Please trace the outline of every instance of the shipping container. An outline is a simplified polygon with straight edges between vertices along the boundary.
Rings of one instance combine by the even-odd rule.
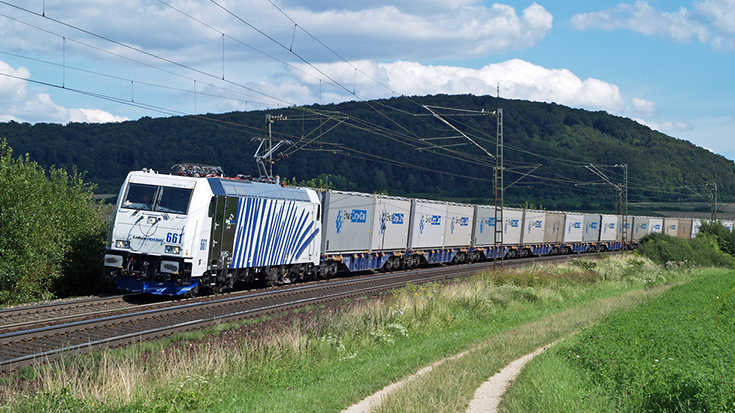
[[[679,218],[679,225],[677,229],[677,236],[683,238],[690,238],[692,231],[692,219],[688,218]]]
[[[386,251],[405,250],[407,247],[410,215],[411,211],[411,200],[402,198],[379,195],[374,197],[374,205],[373,224],[371,230],[372,236],[371,251]]]
[[[544,243],[551,244],[558,244],[563,243],[565,214],[563,212],[551,211],[546,213],[546,218],[544,234]]]
[[[375,195],[360,193],[333,191],[321,192],[323,199],[323,230],[325,235],[322,240],[322,253],[329,254],[359,252],[369,252],[371,248],[371,227],[373,223]]]
[[[725,228],[729,230],[730,231],[732,231],[733,227],[733,222],[728,220],[724,220],[720,222],[725,226]]]
[[[631,240],[638,241],[642,238],[649,233],[649,227],[650,217],[636,216],[632,218],[632,227]]]
[[[474,208],[472,205],[449,203],[447,206],[447,223],[445,229],[444,248],[459,247],[469,247],[471,243],[472,233],[472,227]]]
[[[699,232],[701,228],[702,220],[700,219],[692,219],[692,225],[691,238],[694,238]]]
[[[409,232],[409,249],[444,248],[445,240],[445,233],[447,217],[447,202],[414,199],[412,202],[411,220]]]
[[[521,242],[523,245],[540,244],[544,242],[544,235],[546,219],[546,214],[544,211],[530,210],[524,210],[523,221],[523,229],[521,238]]]
[[[566,243],[577,243],[582,242],[584,227],[583,223],[584,221],[584,215],[580,213],[576,213],[567,212],[565,215],[565,220],[563,242]]]
[[[623,241],[623,229],[625,229],[625,238],[626,242],[632,241],[632,237],[633,217],[631,216],[618,216],[617,221],[616,236],[617,240]],[[624,219],[627,221],[624,223]]]
[[[479,247],[488,246],[494,246],[495,216],[495,206],[475,205],[474,219],[473,240],[473,246]]]
[[[503,213],[503,245],[519,245],[521,241],[523,214],[523,210],[514,208],[504,208]]]
[[[675,218],[664,218],[664,233],[671,236],[677,236],[679,229],[679,219]]]
[[[589,243],[595,243],[599,242],[600,238],[600,230],[601,214],[584,214],[583,224],[584,228],[582,236],[582,241]]]
[[[664,228],[664,218],[651,217],[649,220],[649,233],[662,233]]]
[[[618,224],[618,215],[601,214],[600,235],[599,242],[608,242],[619,241],[620,239],[618,236],[619,232],[617,228]]]

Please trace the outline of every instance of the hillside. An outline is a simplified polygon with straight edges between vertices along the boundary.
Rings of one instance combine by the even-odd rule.
[[[613,189],[581,164],[629,165],[630,201],[705,201],[709,194],[706,183],[717,183],[720,201],[735,201],[735,163],[683,140],[674,139],[626,118],[550,104],[467,95],[439,95],[272,110],[164,118],[147,118],[115,124],[21,124],[16,122],[0,123],[0,138],[5,138],[16,155],[27,153],[44,168],[52,165],[86,171],[86,180],[97,183],[99,193],[116,193],[127,172],[147,167],[167,173],[174,164],[188,162],[220,165],[230,177],[239,173],[258,175],[253,156],[259,142],[251,138],[265,135],[265,114],[286,115],[288,120],[272,124],[273,136],[297,143],[282,150],[292,154],[274,165],[274,173],[289,179],[308,180],[326,174],[335,189],[367,191],[384,191],[392,195],[414,195],[482,202],[492,198],[492,160],[463,138],[435,139],[441,137],[455,137],[459,134],[432,116],[422,105],[458,109],[504,111],[506,186],[514,182],[533,165],[542,165],[507,191],[506,204],[520,203],[562,209],[614,209]],[[495,118],[441,109],[451,123],[493,153],[495,152]],[[605,173],[621,177],[621,169],[607,168]]]

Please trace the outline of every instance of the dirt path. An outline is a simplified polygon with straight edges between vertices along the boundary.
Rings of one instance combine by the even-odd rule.
[[[520,373],[523,367],[532,359],[557,343],[554,342],[538,349],[512,362],[505,367],[480,386],[476,391],[473,399],[468,406],[467,413],[496,413],[503,395],[510,385]],[[370,413],[380,406],[391,393],[412,381],[431,372],[435,368],[448,361],[460,358],[474,350],[469,350],[451,357],[443,359],[398,382],[390,384],[381,390],[344,410],[340,413]]]
[[[342,411],[341,413],[368,413],[372,412],[383,403],[383,402],[391,393],[416,379],[431,372],[435,368],[448,361],[460,358],[471,352],[473,350],[469,350],[451,357],[446,358],[420,370],[416,373],[399,382],[388,385],[378,392],[370,396]]]
[[[537,349],[531,353],[525,355],[509,364],[480,386],[476,391],[473,399],[468,405],[467,413],[497,413],[500,402],[504,394],[520,373],[525,365],[535,357],[557,343],[555,342]]]

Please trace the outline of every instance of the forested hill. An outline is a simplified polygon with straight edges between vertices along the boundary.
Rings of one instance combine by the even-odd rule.
[[[628,164],[630,200],[706,200],[708,183],[717,183],[721,201],[735,200],[735,163],[682,140],[671,138],[629,119],[551,104],[468,95],[437,95],[260,111],[148,119],[112,124],[22,124],[14,122],[0,124],[0,139],[5,138],[16,155],[27,154],[43,167],[55,166],[86,171],[86,180],[98,184],[97,193],[116,193],[127,172],[148,167],[167,174],[174,163],[191,162],[222,166],[229,177],[240,173],[258,176],[253,156],[259,142],[252,138],[265,136],[265,114],[284,115],[289,119],[272,123],[273,137],[291,140],[295,145],[284,147],[289,156],[274,165],[274,174],[303,181],[326,175],[336,189],[431,197],[480,202],[492,198],[492,165],[494,161],[457,132],[434,117],[423,105],[443,108],[434,110],[444,116],[452,125],[495,154],[496,118],[453,109],[504,111],[505,185],[509,186],[536,165],[540,167],[508,188],[506,204],[528,202],[532,205],[568,209],[611,208],[615,200],[612,188],[583,164],[607,165]],[[623,179],[621,168],[600,168],[615,181]]]

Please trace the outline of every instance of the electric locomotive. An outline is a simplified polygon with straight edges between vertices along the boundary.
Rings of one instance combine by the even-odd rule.
[[[251,282],[258,278],[271,282],[317,276],[321,238],[321,207],[316,191],[311,189],[288,187],[238,178],[224,178],[219,168],[196,165],[179,165],[179,175],[163,175],[151,170],[130,172],[121,188],[109,230],[104,261],[104,276],[113,278],[118,289],[161,295],[196,295],[201,288],[208,288],[216,291],[232,287],[237,280]]]

